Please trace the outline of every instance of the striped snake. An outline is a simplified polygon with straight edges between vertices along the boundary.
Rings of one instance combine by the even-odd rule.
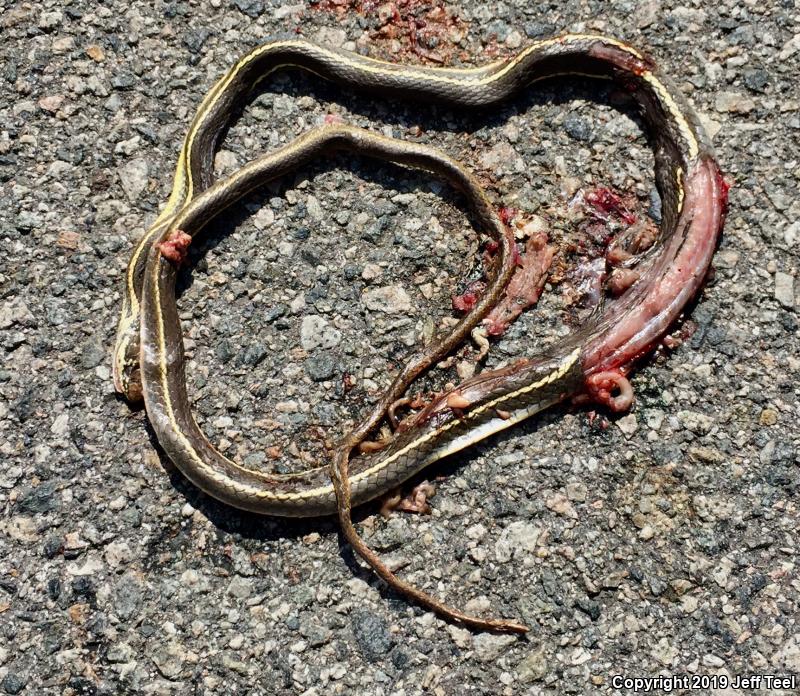
[[[478,68],[458,69],[401,66],[295,39],[264,44],[241,59],[207,93],[191,123],[179,155],[172,191],[165,208],[134,249],[125,277],[123,307],[115,344],[113,372],[116,389],[131,401],[143,400],[160,446],[188,479],[211,496],[239,508],[271,515],[296,517],[338,514],[346,539],[388,584],[440,615],[479,629],[521,632],[528,628],[512,620],[470,617],[396,577],[360,539],[351,521],[351,507],[389,492],[428,465],[567,398],[586,392],[614,404],[609,394],[641,357],[650,351],[698,291],[707,272],[723,224],[727,189],[703,129],[683,97],[644,54],[620,41],[602,36],[571,34],[534,43],[510,58]],[[463,193],[476,223],[497,242],[499,251],[485,291],[471,310],[449,331],[412,356],[369,412],[337,445],[330,465],[284,476],[250,469],[218,452],[194,421],[186,391],[182,332],[175,300],[176,272],[192,238],[210,221],[251,190],[334,151],[347,151],[432,173]],[[431,147],[405,142],[344,125],[316,127],[280,149],[253,160],[226,179],[213,181],[213,153],[232,111],[258,81],[280,68],[302,69],[341,85],[394,98],[428,100],[456,107],[490,107],[516,94],[536,81],[564,74],[616,80],[637,102],[654,146],[657,184],[662,200],[662,220],[658,241],[644,263],[645,273],[619,298],[605,302],[586,325],[542,354],[495,370],[486,370],[438,397],[396,431],[388,445],[373,453],[350,457],[421,373],[453,351],[496,305],[515,269],[514,240],[473,176],[458,163]]]

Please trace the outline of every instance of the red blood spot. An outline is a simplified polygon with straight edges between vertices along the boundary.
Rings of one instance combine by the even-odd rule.
[[[723,224],[728,212],[728,201],[731,184],[727,181],[719,168],[716,168],[715,175],[716,181],[719,188],[718,198],[722,208],[721,220],[722,219],[721,225]]]
[[[625,205],[619,195],[604,187],[600,187],[592,191],[587,192],[584,198],[587,204],[593,206],[598,213],[600,218],[606,220],[610,214],[614,214],[623,220],[626,224],[631,225],[636,221],[636,217]]]
[[[470,283],[465,292],[460,295],[455,295],[451,298],[453,309],[459,312],[466,313],[472,310],[475,306],[483,293],[485,289],[485,283],[482,281],[475,281]]]
[[[176,265],[180,265],[185,260],[192,237],[181,230],[174,230],[169,238],[159,244],[158,247],[163,257]]]
[[[498,212],[499,217],[501,221],[504,225],[509,225],[511,222],[517,215],[519,211],[517,209],[508,207],[501,207]]]
[[[344,123],[342,117],[336,114],[332,114],[328,113],[324,118],[324,125],[338,125]]]

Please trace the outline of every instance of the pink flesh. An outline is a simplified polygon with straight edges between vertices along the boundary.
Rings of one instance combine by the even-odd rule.
[[[633,401],[633,390],[629,381],[619,369],[615,370],[599,372],[588,377],[586,381],[586,390],[591,399],[606,406],[609,410],[619,413],[629,409]],[[615,391],[619,392],[616,396],[612,394]]]
[[[603,322],[608,328],[600,331],[584,350],[582,364],[586,374],[617,369],[626,372],[637,358],[648,352],[678,317],[686,304],[697,292],[706,274],[714,252],[724,216],[727,188],[715,163],[707,158],[700,158],[694,165],[686,179],[684,207],[678,223],[679,230],[662,253],[662,257],[618,304],[609,311]]]
[[[472,310],[479,300],[486,288],[486,283],[482,281],[473,281],[461,295],[455,295],[451,297],[453,309],[462,313],[466,313]]]
[[[176,265],[182,264],[188,252],[188,248],[192,240],[191,236],[180,230],[175,230],[168,239],[158,245],[162,256]]]
[[[609,278],[608,284],[610,292],[616,296],[620,296],[634,284],[638,280],[640,276],[639,272],[633,269],[616,268],[611,274]]]
[[[703,157],[696,162],[685,182],[686,197],[676,233],[655,263],[647,268],[638,282],[606,312],[596,335],[583,351],[582,365],[586,379],[586,393],[581,397],[598,401],[613,411],[620,412],[630,407],[633,397],[631,385],[625,376],[636,360],[654,348],[691,298],[697,293],[707,273],[724,219],[728,187],[714,161]],[[459,385],[456,389],[439,396],[409,422],[409,427],[425,422],[437,414],[452,410],[448,403],[449,398],[457,391],[459,402],[477,403],[510,374],[536,361],[523,359],[515,364],[495,370],[486,371]],[[541,258],[540,272],[542,285],[551,259]],[[546,249],[546,237],[536,244]]]
[[[547,244],[548,238],[546,233],[541,232],[533,235],[528,239],[524,256],[520,257],[519,267],[510,281],[501,300],[483,321],[489,335],[499,337],[508,327],[523,311],[536,303],[540,297],[555,250]]]

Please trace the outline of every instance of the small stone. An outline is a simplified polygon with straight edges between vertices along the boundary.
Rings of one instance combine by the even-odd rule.
[[[319,221],[323,219],[323,212],[321,207],[318,201],[315,197],[310,195],[307,199],[306,204],[306,209],[309,216],[314,220]]]
[[[146,160],[142,158],[135,158],[124,164],[119,170],[119,174],[123,189],[127,198],[132,202],[137,201],[147,185],[148,179],[149,168]]]
[[[88,370],[96,367],[102,363],[107,357],[106,348],[97,340],[93,339],[84,345],[81,354],[81,366]]]
[[[509,635],[499,635],[487,633],[481,633],[473,638],[473,647],[475,658],[481,662],[493,662],[511,646],[517,642],[517,637]]]
[[[253,217],[253,222],[257,229],[263,230],[271,226],[275,220],[275,214],[271,207],[267,206],[263,206]]]
[[[272,16],[276,19],[282,19],[288,16],[301,14],[305,8],[305,5],[301,4],[297,4],[293,5],[288,5],[276,8]]]
[[[11,672],[8,672],[2,681],[1,685],[5,693],[14,695],[22,692],[26,685],[26,681],[18,675]]]
[[[50,31],[58,27],[63,22],[63,14],[59,11],[52,11],[50,12],[43,12],[40,16],[38,24],[38,27],[44,31]]]
[[[62,230],[59,234],[56,243],[59,247],[70,250],[76,250],[80,242],[80,234],[73,231]]]
[[[759,423],[763,426],[771,426],[775,425],[778,421],[778,413],[773,409],[767,408],[762,411],[759,418]]]
[[[800,50],[800,33],[796,33],[793,37],[786,42],[778,54],[778,61],[785,61]]]
[[[577,518],[578,516],[570,500],[563,493],[555,493],[545,501],[547,508],[563,516],[573,518]]]
[[[362,301],[367,308],[372,311],[379,311],[388,314],[404,313],[410,311],[411,307],[411,302],[406,290],[401,286],[395,285],[366,290],[362,295]]]
[[[51,433],[57,436],[62,436],[69,432],[69,412],[65,412],[58,415],[53,422],[50,429]]]
[[[584,664],[590,660],[591,660],[592,656],[591,652],[584,648],[575,648],[570,655],[569,660],[572,665],[579,665]]]
[[[371,263],[367,263],[364,267],[361,273],[362,280],[370,281],[380,277],[383,273],[383,269],[379,265]]]
[[[690,457],[700,461],[711,463],[723,463],[726,459],[725,454],[712,447],[692,447],[689,451]]]
[[[483,538],[487,532],[487,530],[485,526],[479,523],[474,525],[473,525],[466,529],[465,534],[469,539],[477,541]]]
[[[746,114],[754,110],[756,106],[754,100],[734,92],[723,91],[718,94],[716,99],[715,106],[717,111],[725,113],[737,113]]]
[[[586,485],[580,482],[571,482],[566,485],[566,494],[570,501],[583,502],[587,499],[587,489]]]
[[[105,60],[105,55],[103,49],[99,45],[93,44],[86,47],[86,53],[90,58],[96,62],[101,62]]]
[[[143,590],[141,580],[133,573],[126,573],[120,580],[115,588],[114,597],[114,611],[121,619],[126,620],[137,614],[141,607]]]
[[[784,240],[789,247],[793,247],[800,239],[800,220],[794,222],[785,229],[783,234]]]
[[[241,358],[241,364],[255,366],[262,362],[269,352],[269,348],[264,344],[258,342],[247,347]]]
[[[591,141],[593,136],[590,122],[586,119],[576,114],[568,114],[564,121],[564,128],[568,135],[575,140],[582,142],[587,142]]]
[[[227,339],[222,339],[214,348],[214,352],[217,358],[223,363],[229,362],[235,356],[235,350],[231,342]]]
[[[241,599],[245,599],[252,595],[253,587],[252,582],[248,579],[243,577],[237,576],[232,579],[228,586],[227,593],[235,597]]]
[[[647,427],[654,431],[658,431],[663,423],[665,416],[664,411],[657,409],[650,409],[645,412],[645,420]]]
[[[740,260],[740,254],[736,250],[730,249],[719,250],[716,259],[716,264],[719,268],[734,269]]]
[[[708,433],[711,429],[713,425],[713,419],[701,413],[687,410],[680,410],[677,414],[678,422],[686,429],[700,435]]]
[[[135,653],[132,647],[126,643],[117,643],[109,646],[106,655],[106,659],[111,663],[123,663],[130,662],[134,657]]]
[[[45,513],[55,511],[61,507],[61,497],[57,494],[58,488],[58,482],[52,480],[48,480],[31,489],[20,497],[16,507],[20,512],[27,513]]]
[[[216,172],[226,173],[232,172],[238,168],[238,159],[236,154],[232,151],[221,149],[216,154],[214,158],[214,168]]]
[[[703,656],[702,661],[703,665],[710,667],[716,668],[720,668],[725,665],[725,661],[718,656],[710,653]]]
[[[651,653],[652,657],[653,657],[664,666],[670,666],[678,655],[678,650],[668,642],[670,641],[666,637],[661,639]]]
[[[368,611],[359,611],[354,614],[353,621],[353,631],[358,648],[366,660],[374,663],[391,649],[393,642],[386,623],[383,619]]]
[[[129,156],[133,154],[138,150],[141,143],[141,138],[137,135],[125,140],[121,141],[116,144],[114,148],[114,153]]]
[[[341,332],[330,326],[328,321],[320,315],[308,315],[303,317],[301,325],[301,345],[304,350],[309,351],[317,349],[329,350],[339,344],[341,340]]]
[[[252,18],[258,18],[264,11],[264,3],[260,0],[233,0],[233,5],[243,13]]]
[[[183,41],[184,45],[189,48],[192,53],[197,54],[200,52],[208,39],[213,33],[211,29],[207,27],[198,27],[183,37]]]
[[[457,626],[449,625],[446,630],[451,637],[455,645],[462,649],[468,649],[472,643],[473,636],[469,629],[461,628]]]
[[[177,679],[181,674],[186,657],[185,652],[181,646],[174,642],[156,647],[151,657],[153,662],[162,676],[168,679],[173,680]]]
[[[309,358],[305,363],[305,368],[309,376],[314,382],[321,382],[330,379],[335,374],[336,368],[336,358],[332,355],[328,353],[323,353]]]
[[[64,538],[60,535],[55,534],[45,539],[43,546],[43,552],[46,558],[53,558],[59,554],[64,550]]]
[[[545,678],[550,670],[549,665],[544,646],[542,646],[527,655],[515,668],[521,682],[525,684],[541,680]]]
[[[504,563],[521,553],[531,553],[535,550],[538,539],[541,533],[540,528],[526,521],[517,521],[511,523],[504,529],[495,545],[495,556],[498,562]]]
[[[53,95],[41,98],[38,102],[40,108],[51,113],[56,113],[61,107],[64,101],[64,95]]]
[[[19,300],[17,300],[3,305],[0,309],[0,329],[7,329],[14,325],[27,326],[29,327],[36,326],[36,319],[26,304]]]
[[[793,276],[784,272],[778,271],[775,275],[775,285],[774,296],[776,300],[786,308],[790,308],[794,306],[794,280]]]
[[[495,172],[499,170],[506,170],[518,157],[517,153],[511,145],[507,143],[499,143],[480,156],[480,163],[482,167],[490,171]]]
[[[104,555],[109,566],[116,569],[130,562],[134,556],[128,543],[124,541],[119,542],[111,542],[106,546]]]
[[[635,414],[630,413],[616,421],[616,425],[625,436],[629,439],[635,433],[638,428],[638,422]]]
[[[522,43],[523,38],[519,31],[513,29],[508,35],[505,42],[508,47],[512,49],[516,49],[520,47]]]
[[[117,512],[123,510],[127,505],[127,500],[124,495],[119,495],[113,499],[109,502],[108,506],[111,511]]]
[[[75,48],[75,41],[73,37],[69,36],[66,36],[55,39],[52,45],[53,52],[62,54],[69,52]]]
[[[347,40],[347,34],[344,29],[337,27],[322,27],[314,34],[314,41],[321,45],[335,47],[335,48],[342,47]]]
[[[745,71],[743,78],[747,88],[755,92],[764,92],[769,80],[769,73],[765,70],[761,68]]]
[[[645,0],[644,2],[638,3],[632,17],[638,28],[643,29],[655,23],[658,19],[662,12],[660,0]]]
[[[773,654],[770,660],[773,665],[777,668],[789,672],[796,673],[800,672],[800,633],[795,633],[782,646],[780,649]]]
[[[136,77],[131,73],[126,71],[122,71],[114,74],[111,80],[111,86],[117,90],[130,90],[136,83]]]
[[[307,639],[309,647],[317,648],[330,642],[333,634],[330,628],[316,620],[306,620],[300,623],[300,634]]]

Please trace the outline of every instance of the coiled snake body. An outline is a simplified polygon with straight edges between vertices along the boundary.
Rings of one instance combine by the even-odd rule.
[[[134,251],[127,270],[123,309],[115,344],[114,377],[117,390],[133,401],[142,396],[159,444],[187,478],[210,495],[239,508],[272,515],[308,516],[338,513],[347,539],[384,579],[425,606],[477,628],[522,631],[525,627],[510,621],[476,618],[460,613],[395,577],[360,540],[350,520],[350,507],[391,490],[429,464],[583,390],[606,374],[623,374],[662,337],[700,287],[708,269],[723,222],[727,189],[703,130],[683,97],[642,53],[620,41],[603,36],[567,35],[534,43],[511,58],[472,70],[400,66],[298,40],[270,42],[248,54],[214,85],[197,110],[181,150],[169,202]],[[440,337],[408,361],[372,410],[341,440],[332,464],[289,476],[253,471],[224,456],[207,439],[192,416],[185,385],[182,333],[175,302],[176,270],[190,240],[211,219],[251,190],[337,149],[350,151],[434,173],[463,193],[480,225],[499,244],[497,262],[484,294],[448,335]],[[433,148],[392,139],[349,126],[333,125],[313,129],[282,148],[252,161],[227,179],[213,182],[212,162],[216,143],[233,107],[261,78],[283,67],[300,68],[347,86],[388,96],[434,101],[460,107],[487,107],[515,94],[535,81],[557,75],[577,74],[616,80],[636,99],[654,144],[657,184],[663,201],[659,242],[642,277],[584,328],[541,355],[499,370],[485,371],[434,400],[382,450],[349,460],[351,452],[375,427],[421,372],[449,354],[497,303],[514,270],[514,240],[493,209],[479,184],[461,165]]]

